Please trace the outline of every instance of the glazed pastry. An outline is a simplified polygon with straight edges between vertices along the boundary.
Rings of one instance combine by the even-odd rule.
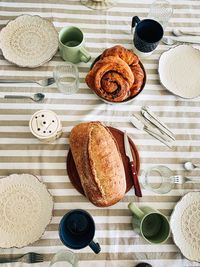
[[[91,122],[87,123],[83,123],[79,124],[72,129],[70,136],[70,146],[73,157],[80,179],[84,192],[87,197],[94,205],[102,207],[113,205],[123,198],[126,190],[126,181],[124,167],[117,143],[109,129],[99,122]]]
[[[139,63],[139,59],[138,59],[137,55],[136,55],[131,51],[119,45],[116,45],[116,46],[106,49],[101,56],[101,60],[102,59],[108,56],[117,56],[119,57],[129,65],[135,65]]]
[[[120,58],[116,56],[107,56],[96,62],[96,63],[86,77],[86,82],[88,86],[92,89],[100,96],[107,100],[115,102],[120,102],[128,98],[130,94],[130,89],[134,82],[134,76],[130,68],[127,63]]]
[[[132,71],[135,78],[135,79],[134,83],[130,89],[130,94],[131,96],[135,96],[140,90],[143,84],[144,77],[144,73],[140,65],[138,64],[136,65],[131,65],[130,67]]]

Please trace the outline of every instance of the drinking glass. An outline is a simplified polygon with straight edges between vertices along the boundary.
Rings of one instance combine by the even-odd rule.
[[[65,62],[67,63],[63,66],[56,66],[53,73],[54,78],[59,91],[65,94],[72,94],[77,92],[79,88],[79,77],[78,68],[74,64],[70,62]]]
[[[174,176],[173,175],[173,171],[167,167],[165,166],[160,165],[158,166],[154,166],[142,172],[142,174],[140,178],[140,180],[144,188],[154,192],[157,193],[163,194],[167,193],[173,189],[174,187],[174,183],[172,183],[170,177]]]
[[[171,5],[168,1],[164,0],[156,0],[151,4],[150,9],[148,16],[148,18],[153,19],[157,21],[162,25],[163,29],[165,29],[167,25],[169,20],[171,17],[173,13],[173,9]]]
[[[54,255],[49,266],[56,267],[64,267],[62,266],[71,267],[77,267],[78,265],[78,260],[76,256],[72,251],[68,250],[62,250],[60,251]]]

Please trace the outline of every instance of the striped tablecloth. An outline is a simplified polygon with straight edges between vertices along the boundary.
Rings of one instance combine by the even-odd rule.
[[[163,164],[180,174],[186,175],[182,163],[187,160],[200,161],[200,123],[199,119],[200,113],[199,99],[191,100],[184,100],[171,94],[160,85],[157,71],[159,55],[169,48],[161,43],[158,48],[149,59],[143,61],[147,74],[147,81],[145,89],[131,104],[113,106],[105,104],[87,88],[84,79],[89,69],[91,62],[77,64],[80,75],[80,89],[77,94],[67,96],[58,92],[55,85],[45,88],[35,84],[9,85],[0,84],[0,176],[4,176],[14,173],[31,173],[38,176],[47,186],[54,198],[55,203],[53,219],[41,239],[37,242],[25,248],[0,250],[0,254],[17,254],[32,251],[44,254],[45,262],[36,266],[47,266],[54,253],[64,248],[58,236],[58,225],[61,218],[70,209],[78,208],[87,209],[94,217],[97,229],[96,234],[102,248],[101,254],[96,255],[88,248],[76,251],[80,262],[80,267],[112,267],[133,267],[137,263],[143,261],[150,263],[155,267],[200,266],[200,264],[190,262],[184,258],[173,242],[172,237],[165,244],[153,245],[148,244],[137,234],[131,228],[131,215],[127,207],[129,201],[136,201],[133,189],[128,193],[120,203],[108,208],[98,208],[94,206],[74,189],[68,178],[66,170],[66,157],[69,147],[69,134],[73,126],[84,121],[98,120],[122,130],[126,130],[137,146],[141,161],[141,171],[155,164]],[[77,0],[6,0],[0,0],[0,27],[3,28],[7,22],[22,14],[39,15],[52,21],[58,31],[64,26],[73,25],[80,27],[85,34],[87,47],[94,60],[103,50],[116,44],[121,44],[128,48],[132,48],[132,36],[130,32],[131,19],[135,14],[142,18],[147,16],[151,0],[119,0],[116,6],[107,11],[99,11],[91,10],[84,6]],[[143,105],[148,105],[175,132],[177,141],[172,151],[147,134],[134,128],[129,121],[131,113],[138,112]],[[61,138],[52,144],[43,144],[31,135],[28,125],[31,115],[39,109],[49,109],[55,111],[62,121],[64,132]],[[173,1],[174,14],[166,31],[166,35],[171,35],[171,28],[200,31],[200,0],[177,0]],[[192,184],[188,183],[181,187],[177,187],[169,193],[165,195],[154,194],[149,191],[143,190],[144,196],[139,200],[140,204],[150,205],[169,216],[174,206],[180,197],[191,190],[200,190],[200,183]],[[0,78],[18,77],[35,78],[51,76],[55,66],[65,64],[58,53],[51,61],[36,69],[19,68],[5,60],[1,52],[0,57]],[[44,103],[35,103],[25,100],[7,100],[3,99],[4,94],[31,94],[36,92],[44,92],[47,98]],[[200,172],[195,171],[187,175],[199,177]],[[15,264],[11,266],[22,266],[22,264]]]

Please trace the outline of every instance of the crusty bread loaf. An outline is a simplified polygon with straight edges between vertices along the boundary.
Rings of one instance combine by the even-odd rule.
[[[109,129],[99,122],[91,122],[89,123],[83,123],[79,124],[72,129],[70,136],[70,146],[83,189],[85,194],[92,203],[97,206],[104,207],[112,205],[116,203],[123,198],[126,190],[126,182],[125,173],[122,160],[118,146]]]

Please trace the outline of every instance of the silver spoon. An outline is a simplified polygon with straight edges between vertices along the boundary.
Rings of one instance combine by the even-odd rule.
[[[45,97],[45,95],[41,93],[37,93],[32,96],[20,95],[5,95],[4,98],[9,99],[30,99],[36,102],[42,101]]]
[[[200,44],[200,40],[191,40],[190,38],[190,40],[183,37],[182,38],[178,38],[178,39],[175,37],[163,37],[162,40],[163,43],[169,45],[173,45],[179,43],[179,42],[183,43],[187,43]]]
[[[190,35],[196,36],[200,36],[200,32],[189,32],[184,30],[184,31],[177,29],[173,29],[172,32],[175,36]]]
[[[200,165],[192,163],[193,162],[185,162],[184,164],[184,168],[189,171],[191,171],[197,168],[200,168]]]

